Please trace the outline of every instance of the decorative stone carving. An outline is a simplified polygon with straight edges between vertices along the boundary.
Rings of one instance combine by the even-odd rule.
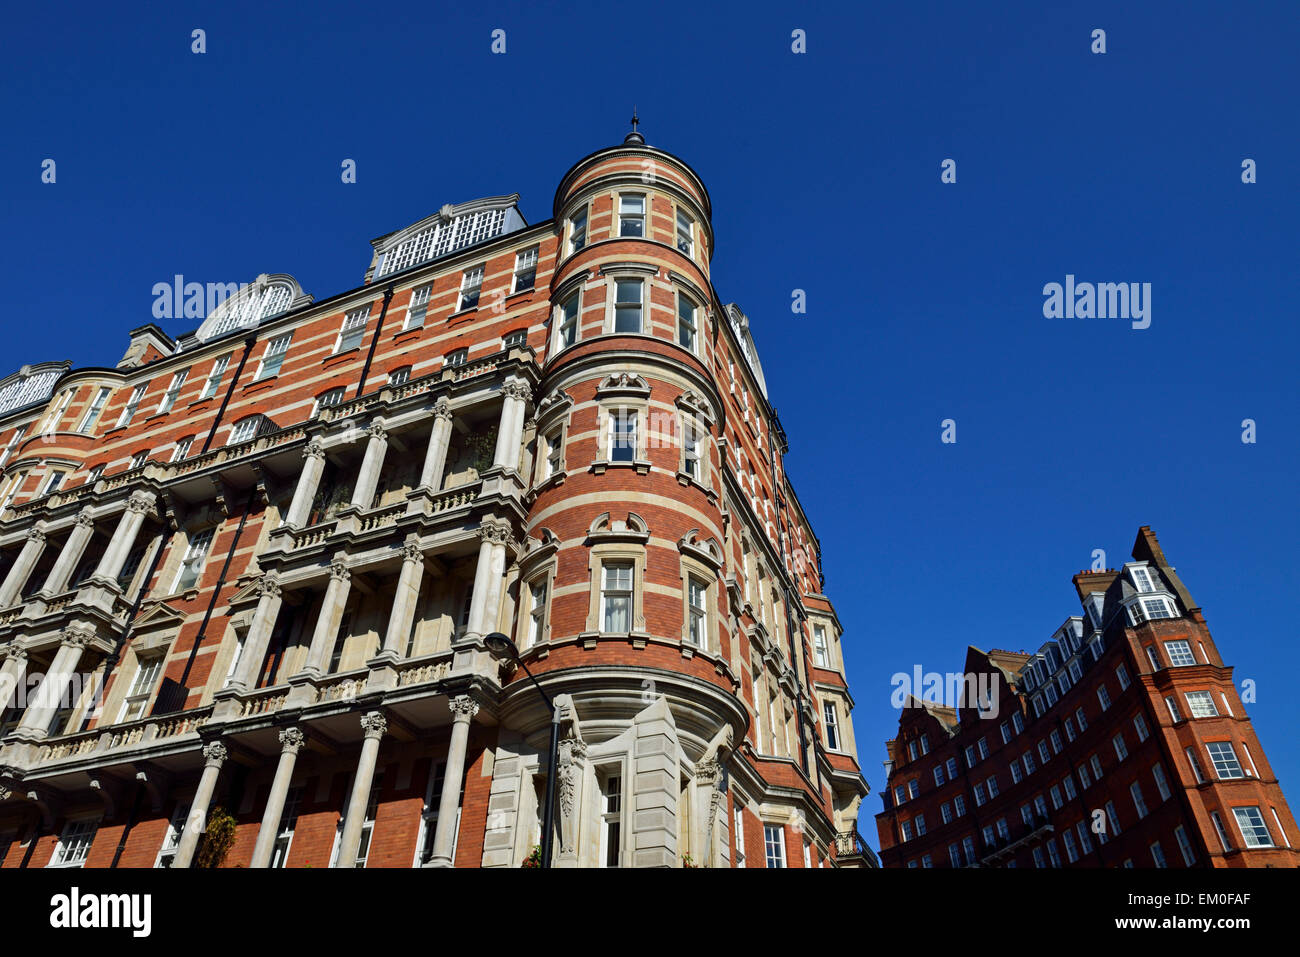
[[[511,538],[509,526],[505,523],[488,521],[483,523],[478,530],[480,540],[496,544],[508,544]]]
[[[89,510],[82,510],[78,515],[75,521],[75,526],[93,530],[95,526],[95,520]]]
[[[423,550],[418,542],[408,541],[402,545],[402,554],[403,562],[422,562],[424,557]]]
[[[228,749],[224,744],[218,741],[214,741],[207,744],[202,748],[202,752],[208,765],[220,766],[228,758]]]
[[[477,714],[480,708],[479,703],[469,696],[462,695],[451,699],[449,705],[454,720],[468,722]]]
[[[28,653],[25,648],[17,647],[13,645],[9,645],[0,649],[0,658],[7,659],[22,660],[26,658]]]
[[[324,459],[326,454],[324,447],[319,441],[313,439],[303,448],[303,459]]]
[[[504,383],[502,390],[503,396],[516,399],[527,402],[532,398],[532,390],[526,384],[515,381]]]
[[[432,413],[435,418],[444,419],[449,421],[454,417],[448,401],[445,397],[440,397],[435,404],[433,408]]]
[[[281,586],[277,576],[272,573],[266,573],[257,579],[256,588],[260,597],[279,598],[281,595]]]
[[[279,731],[279,738],[283,752],[291,753],[296,755],[304,745],[306,740],[304,733],[299,728],[287,728]]]
[[[346,582],[350,580],[351,574],[346,564],[341,561],[333,561],[330,566],[330,576],[332,580]]]
[[[82,649],[86,648],[96,636],[96,632],[92,629],[82,627],[70,626],[61,631],[60,638],[61,644]]]
[[[26,539],[45,545],[47,537],[43,530],[35,526],[27,531]]]
[[[387,433],[386,428],[382,420],[376,418],[365,430],[368,436],[375,439],[383,441],[387,441]]]
[[[154,505],[149,497],[141,493],[137,492],[132,494],[128,499],[125,506],[126,511],[142,514],[148,513]]]
[[[379,739],[387,732],[387,722],[385,717],[380,711],[365,713],[360,719],[364,735],[367,739]]]

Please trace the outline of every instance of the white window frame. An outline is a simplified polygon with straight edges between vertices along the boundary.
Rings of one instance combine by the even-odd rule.
[[[642,277],[616,276],[613,279],[613,290],[610,332],[614,334],[628,335],[643,334],[647,327],[647,311],[646,282]],[[620,329],[620,313],[629,314],[635,312],[637,319],[636,329]],[[619,298],[623,287],[636,287],[638,297],[634,300],[626,300]]]
[[[364,340],[372,305],[368,304],[352,310],[346,314],[341,324],[333,352],[335,355],[355,349],[359,349]]]
[[[616,205],[617,221],[617,226],[615,238],[647,238],[647,227],[649,199],[647,193],[639,192],[618,193],[618,200]],[[625,232],[625,225],[638,227],[636,232]],[[640,205],[640,210],[631,208],[633,202],[639,201]]]
[[[231,359],[231,353],[215,358],[213,366],[206,379],[204,387],[199,397],[200,400],[211,398],[216,394]]]
[[[430,283],[415,288],[412,293],[403,322],[403,331],[420,328],[424,326],[427,316],[428,305],[431,297],[432,284]]]
[[[602,560],[600,567],[601,579],[599,624],[603,634],[624,634],[632,631],[636,585],[636,563],[630,559]],[[610,603],[610,599],[623,599],[627,602],[624,614],[627,627],[623,629],[614,629],[610,628],[612,607]],[[611,583],[611,572],[615,569],[627,571],[627,587],[614,587]]]
[[[293,333],[289,332],[271,339],[261,358],[255,381],[259,381],[277,376],[282,368],[283,362],[291,344]]]
[[[512,295],[535,289],[536,283],[536,275],[539,263],[539,246],[533,246],[516,252],[515,264],[512,281]],[[532,273],[527,286],[521,285],[522,279]]]
[[[148,388],[149,383],[145,382],[135,386],[114,427],[119,428],[129,425],[139,407]]]
[[[841,751],[841,744],[839,737],[839,728],[837,707],[834,701],[828,700],[823,702],[827,748],[832,751]],[[936,767],[935,771],[939,773],[941,769]],[[936,785],[941,784],[936,779]]]
[[[457,313],[464,312],[478,307],[480,301],[485,269],[484,265],[480,264],[463,271],[457,299]]]
[[[580,320],[582,308],[581,290],[575,290],[556,305],[555,322],[555,348],[557,352],[577,343],[580,339]],[[572,317],[569,316],[568,307],[571,302],[573,306]]]
[[[145,716],[146,707],[153,695],[154,689],[162,673],[164,657],[159,655],[145,659],[137,659],[136,668],[119,712],[117,722],[121,723],[136,720]],[[138,712],[132,715],[131,711],[138,705]]]
[[[190,370],[186,368],[175,372],[167,389],[164,393],[160,401],[155,414],[164,414],[171,411],[187,379]]]
[[[84,867],[95,840],[100,822],[100,816],[73,818],[66,822],[47,867],[51,869]]]
[[[172,463],[182,461],[188,455],[194,440],[194,436],[188,436],[181,439],[176,442],[169,460]]]
[[[179,567],[171,590],[173,594],[179,591],[198,587],[206,560],[211,548],[215,533],[215,527],[205,527],[187,535],[187,545]],[[187,568],[194,566],[194,577],[191,584],[182,589],[180,584],[187,574]]]
[[[764,823],[764,835],[765,867],[774,869],[786,867],[786,854],[784,834],[784,826],[777,824],[770,824]]]
[[[96,392],[76,429],[78,434],[88,434],[97,422],[112,390],[109,386],[100,386]]]

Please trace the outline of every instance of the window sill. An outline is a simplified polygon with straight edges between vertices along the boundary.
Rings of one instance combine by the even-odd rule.
[[[397,340],[405,336],[417,334],[423,331],[425,327],[422,323],[422,325],[402,329],[392,335],[391,340]]]
[[[710,502],[716,504],[718,496],[715,490],[699,481],[698,479],[686,472],[679,470],[676,474],[677,479],[683,487],[695,486],[709,498]]]
[[[452,313],[448,318],[448,323],[467,318],[474,314],[479,310],[479,305],[458,310]]]
[[[210,402],[213,400],[214,396],[210,396],[196,400],[187,406],[187,410],[192,409]]]
[[[532,492],[535,495],[549,488],[556,487],[564,484],[567,477],[567,472],[561,468],[534,486]]]
[[[336,360],[342,359],[360,354],[361,350],[360,345],[343,351],[334,353],[322,360],[322,364],[327,366]]]
[[[598,461],[593,463],[589,470],[594,474],[599,475],[604,474],[607,469],[614,468],[632,468],[642,475],[648,474],[652,464],[644,460],[637,459],[632,461]]]
[[[279,378],[278,374],[272,376],[268,376],[264,378],[256,379],[244,386],[241,392],[246,393],[259,387],[265,384],[271,383],[275,381]]]

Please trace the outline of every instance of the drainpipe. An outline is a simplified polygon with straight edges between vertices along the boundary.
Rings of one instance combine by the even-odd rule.
[[[220,424],[251,351],[257,340],[255,335],[247,337],[244,350],[226,393],[217,412],[211,428],[208,433],[199,454],[203,454],[209,451],[213,439]]]
[[[389,304],[394,294],[394,285],[390,282],[385,291],[377,326],[371,342],[356,390],[356,397],[360,397],[363,393],[366,381],[383,327]]]

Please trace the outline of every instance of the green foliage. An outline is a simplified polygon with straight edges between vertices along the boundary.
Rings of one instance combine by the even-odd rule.
[[[194,866],[198,868],[218,868],[222,866],[228,853],[235,841],[236,819],[223,808],[219,806],[212,810],[195,855]]]

